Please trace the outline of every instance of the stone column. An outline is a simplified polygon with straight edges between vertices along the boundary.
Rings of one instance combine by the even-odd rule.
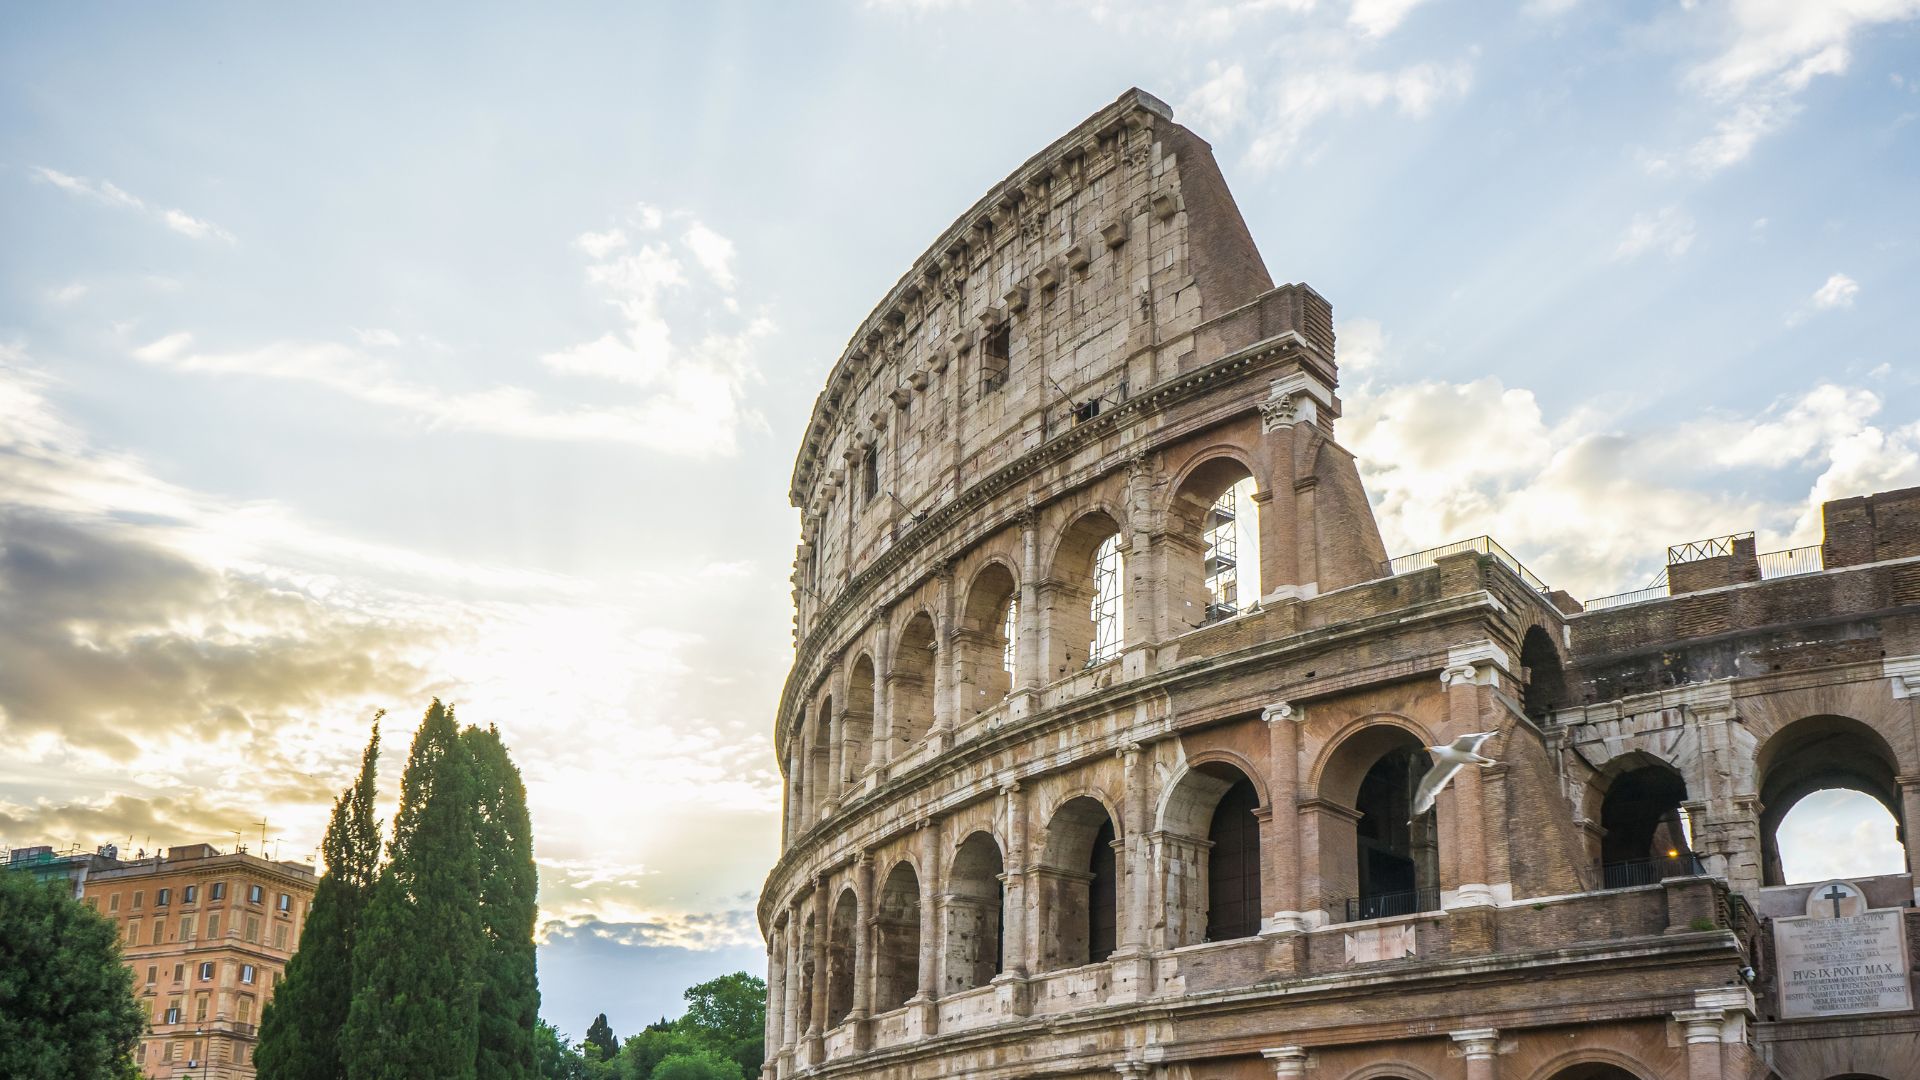
[[[919,832],[920,892],[919,914],[920,926],[916,993],[909,1003],[914,1008],[922,1034],[934,1034],[941,974],[938,961],[943,952],[940,939],[940,901],[944,871],[941,858],[940,829],[938,820],[931,817],[922,822]]]
[[[873,717],[869,737],[868,765],[862,775],[882,769],[895,753],[895,727],[890,686],[894,660],[887,609],[876,606],[872,616],[877,626],[874,688],[875,700],[870,703]],[[851,782],[858,783],[862,777],[850,777]]]
[[[1466,1080],[1498,1080],[1498,1062],[1497,1058],[1499,1034],[1496,1029],[1487,1028],[1452,1032],[1449,1037],[1457,1044],[1466,1064]]]
[[[798,906],[789,907],[787,914],[787,934],[784,942],[787,958],[787,977],[784,984],[783,1019],[783,1038],[781,1046],[790,1059],[792,1049],[802,1033],[798,1029],[801,989],[804,981],[802,974],[803,967],[800,910]]]
[[[874,864],[871,852],[861,851],[856,857],[853,879],[856,904],[853,967],[853,997],[848,1019],[856,1024],[855,1035],[856,1048],[867,1049],[869,1034],[867,1020],[871,1013],[871,992],[876,951],[872,947],[871,940],[874,932],[873,895]]]
[[[1123,763],[1124,802],[1122,807],[1123,827],[1122,863],[1125,873],[1125,891],[1119,938],[1119,950],[1130,953],[1142,952],[1146,947],[1151,873],[1148,848],[1145,838],[1150,826],[1147,818],[1150,793],[1147,789],[1151,773],[1143,759],[1143,749],[1139,743],[1128,742],[1118,750]]]
[[[936,577],[937,583],[934,636],[936,650],[932,665],[933,681],[929,689],[933,703],[933,716],[929,736],[951,730],[955,723],[956,683],[955,651],[951,638],[954,625],[955,588],[952,562],[941,563]]]
[[[1903,774],[1895,777],[1900,790],[1903,810],[1902,821],[1908,823],[1900,830],[1909,869],[1915,883],[1914,897],[1920,904],[1920,836],[1915,836],[1916,830],[1920,830],[1920,774]]]
[[[820,808],[819,817],[823,819],[831,814],[840,801],[844,771],[845,715],[844,686],[841,693],[835,696],[833,713],[824,719],[828,726],[828,760],[827,775],[820,780]]]
[[[1006,954],[1001,957],[1001,970],[1004,975],[1025,977],[1030,969],[1027,935],[1029,897],[1028,892],[1026,827],[1027,801],[1026,793],[1018,781],[1012,781],[1001,788],[1007,825],[1008,849],[1003,863],[1004,881],[1002,927]]]
[[[766,1009],[763,1042],[770,1052],[775,1050],[782,1045],[784,1036],[784,1015],[783,1010],[786,967],[785,960],[784,928],[776,925],[769,935],[767,946],[767,994],[770,1007]]]
[[[828,987],[830,976],[828,943],[831,914],[828,904],[827,880],[824,875],[813,880],[814,931],[812,940],[813,968],[809,1022],[806,1035],[807,1045],[806,1061],[810,1065],[817,1064],[824,1060],[823,1036],[828,1006]]]
[[[1050,680],[1045,671],[1047,660],[1044,654],[1039,583],[1041,574],[1036,512],[1029,510],[1018,516],[1022,537],[1023,567],[1018,587],[1019,605],[1014,673],[1012,691],[1035,690]]]
[[[1311,924],[1305,917],[1300,898],[1300,816],[1298,811],[1299,767],[1299,729],[1306,716],[1304,710],[1284,701],[1265,706],[1261,716],[1267,727],[1269,740],[1268,786],[1273,810],[1263,839],[1263,896],[1272,915],[1269,930],[1284,932],[1309,929]]]
[[[1444,908],[1489,906],[1494,902],[1487,880],[1484,809],[1477,766],[1461,768],[1438,800],[1444,817],[1451,820],[1442,826],[1441,881]],[[1480,725],[1483,717],[1481,677],[1493,677],[1489,666],[1468,662],[1454,663],[1451,655],[1449,666],[1439,675],[1446,697],[1449,731],[1455,735],[1489,729]],[[1449,903],[1444,895],[1447,891],[1454,893]]]
[[[1286,1046],[1277,1048],[1263,1049],[1260,1054],[1272,1064],[1276,1080],[1301,1080],[1305,1077],[1307,1062],[1307,1051],[1301,1046]]]
[[[1721,1049],[1726,1010],[1721,1008],[1698,1008],[1677,1011],[1672,1014],[1674,1020],[1683,1030],[1686,1045],[1688,1067],[1687,1080],[1723,1080]]]

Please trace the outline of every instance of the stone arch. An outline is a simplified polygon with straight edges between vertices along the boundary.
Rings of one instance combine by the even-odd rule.
[[[966,836],[956,849],[947,877],[944,925],[944,989],[949,994],[986,985],[1003,971],[1004,943],[1004,865],[1001,846],[988,831],[975,831]]]
[[[895,644],[892,666],[887,676],[887,700],[890,713],[889,733],[890,747],[889,760],[903,755],[927,736],[935,720],[935,671],[938,662],[936,624],[930,612],[922,609],[915,612],[894,636]]]
[[[1259,491],[1253,467],[1233,448],[1204,450],[1175,483],[1165,514],[1165,561],[1166,633],[1175,634],[1234,615],[1260,599],[1258,505],[1252,496]],[[1250,539],[1252,548],[1240,550]]]
[[[1685,777],[1669,763],[1638,750],[1611,760],[1589,786],[1590,795],[1598,804],[1589,818],[1600,826],[1596,855],[1604,889],[1656,883],[1661,878],[1693,872],[1693,854],[1683,806],[1689,798]]]
[[[1819,790],[1841,788],[1861,792],[1880,802],[1892,818],[1903,845],[1906,841],[1906,826],[1902,814],[1902,801],[1896,777],[1901,773],[1898,759],[1888,741],[1870,726],[1850,717],[1829,714],[1804,717],[1782,727],[1763,743],[1755,756],[1755,777],[1761,810],[1759,824],[1764,885],[1786,884],[1776,836],[1782,820],[1801,799]]]
[[[1657,1074],[1654,1070],[1621,1052],[1597,1047],[1570,1051],[1557,1056],[1535,1070],[1527,1080],[1655,1080]]]
[[[813,823],[823,819],[825,804],[834,795],[830,783],[832,764],[831,718],[833,714],[834,698],[829,694],[823,697],[821,706],[814,714],[806,770],[806,785],[808,792],[807,818]]]
[[[828,970],[826,1028],[835,1027],[845,1021],[852,1008],[856,975],[858,920],[857,900],[852,889],[848,887],[842,889],[835,901],[828,924]]]
[[[1052,970],[1105,961],[1117,946],[1118,920],[1117,829],[1111,808],[1093,795],[1080,794],[1063,801],[1049,817],[1036,875],[1041,927],[1040,970]]]
[[[875,955],[873,1008],[876,1013],[903,1007],[918,991],[920,967],[920,878],[912,860],[903,857],[890,868],[879,891],[874,920]]]
[[[1439,833],[1436,810],[1415,818],[1410,814],[1414,788],[1432,762],[1418,728],[1403,717],[1379,713],[1348,725],[1323,753],[1314,778],[1320,877],[1334,918],[1374,918],[1437,909],[1439,901]]]
[[[1176,947],[1248,936],[1259,931],[1261,914],[1261,843],[1258,810],[1266,801],[1244,760],[1221,750],[1193,759],[1169,787],[1159,807],[1159,865],[1162,872],[1167,946]]]
[[[1054,544],[1045,579],[1040,588],[1039,607],[1045,642],[1043,653],[1048,681],[1064,678],[1088,666],[1102,635],[1093,610],[1096,597],[1095,558],[1109,540],[1117,537],[1122,565],[1119,574],[1118,605],[1110,629],[1124,643],[1127,598],[1124,536],[1120,517],[1098,507],[1081,512],[1062,532]]]
[[[1018,573],[1006,559],[992,557],[977,570],[968,584],[956,637],[958,670],[963,716],[972,716],[992,707],[1005,698],[1013,684],[1013,674],[1006,662],[1007,655],[1019,649],[1017,628],[1011,640],[1006,633],[1010,614],[1018,620]]]
[[[1366,1065],[1345,1076],[1341,1080],[1434,1080],[1432,1074],[1409,1063],[1399,1060],[1384,1061]]]
[[[1560,653],[1550,633],[1539,624],[1528,626],[1523,638],[1519,662],[1527,673],[1522,695],[1524,711],[1531,717],[1540,718],[1569,703],[1569,693]]]
[[[835,780],[836,790],[858,783],[870,761],[876,694],[876,666],[871,654],[863,652],[856,656],[848,669],[846,688],[846,700],[841,722],[841,765]]]

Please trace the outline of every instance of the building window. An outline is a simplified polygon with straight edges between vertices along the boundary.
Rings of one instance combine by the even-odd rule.
[[[146,972],[146,977],[145,981],[147,985],[151,985],[156,982],[157,970],[157,966],[149,965]]]
[[[144,894],[142,891],[136,891],[132,893],[131,910],[138,910],[142,909]]]
[[[162,1044],[161,1062],[171,1062],[173,1058],[173,1045],[171,1042]]]
[[[167,888],[163,888],[156,891],[155,903],[156,907],[170,906],[171,890]]]
[[[291,908],[292,898],[290,894],[282,893],[278,895],[278,911],[285,913],[290,912]]]
[[[878,493],[879,485],[879,457],[878,446],[868,448],[862,460],[862,506],[868,505]]]
[[[247,899],[249,903],[257,905],[263,902],[264,894],[264,890],[262,886],[256,884],[248,886],[248,895]]]
[[[173,1024],[177,1024],[181,1022],[181,1010],[177,1003],[168,1008],[164,1015],[164,1023],[169,1025]]]
[[[152,935],[151,944],[158,945],[163,942],[164,926],[164,922],[157,917],[152,925]]]
[[[85,901],[90,910],[98,910],[98,897],[87,897]]]
[[[136,1047],[136,1063],[144,1064],[147,1053],[147,1045],[143,1042]]]
[[[211,939],[217,939],[220,935],[220,915],[217,913],[207,915],[207,936]]]
[[[173,982],[180,983],[184,977],[184,964],[176,964],[173,974]]]
[[[216,882],[211,885],[210,900],[217,901],[224,899],[226,891],[226,882]]]
[[[206,1019],[209,1005],[209,995],[202,994],[197,997],[196,1003],[195,1016],[196,1022],[204,1021]]]
[[[139,942],[140,921],[130,919],[126,925],[126,940],[129,945],[137,945]]]
[[[1018,606],[1018,596],[1016,592],[1008,601],[1002,628],[1003,635],[1002,658],[1002,669],[1011,677],[1015,672],[1017,650],[1019,613]]]
[[[288,935],[288,926],[285,924],[280,924],[275,927],[274,944],[276,948],[283,950],[287,949]]]
[[[197,902],[198,890],[198,885],[190,885],[183,888],[183,903],[190,904]]]
[[[1121,580],[1123,561],[1120,550],[1120,535],[1116,533],[1105,540],[1096,551],[1094,563],[1094,594],[1091,606],[1094,639],[1090,646],[1088,665],[1110,661],[1119,655],[1122,641],[1121,628],[1124,613]]]
[[[248,917],[245,926],[244,938],[248,943],[260,943],[260,920],[255,917]]]
[[[1006,383],[1010,367],[1010,323],[1003,322],[988,330],[982,339],[981,362],[981,390],[983,395],[998,389]]]
[[[239,1020],[243,1023],[251,1023],[253,1012],[253,998],[249,996],[241,996],[239,1003]]]
[[[250,964],[241,965],[241,975],[240,980],[242,984],[251,985],[255,983],[255,966]]]
[[[194,916],[186,915],[180,918],[178,941],[192,941],[194,937]]]
[[[212,980],[214,972],[214,962],[202,962],[199,967],[199,979],[204,982]]]

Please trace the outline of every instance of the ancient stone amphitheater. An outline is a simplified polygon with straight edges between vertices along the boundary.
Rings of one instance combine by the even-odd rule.
[[[815,405],[789,491],[804,516],[795,579],[797,657],[777,712],[776,744],[787,787],[782,851],[758,910],[769,948],[768,1076],[1614,1080],[1920,1076],[1920,1018],[1913,1013],[1914,851],[1896,872],[1844,882],[1785,884],[1773,830],[1802,795],[1834,786],[1867,792],[1900,821],[1920,816],[1920,495],[1904,491],[1828,504],[1824,546],[1758,555],[1748,534],[1673,547],[1663,586],[1585,605],[1549,588],[1486,537],[1388,560],[1352,457],[1337,441],[1341,405],[1330,304],[1305,284],[1274,286],[1207,145],[1152,97],[1134,90],[1035,155],[940,234],[858,328]],[[1462,770],[1427,814],[1409,805],[1432,745],[1483,730],[1496,767]]]

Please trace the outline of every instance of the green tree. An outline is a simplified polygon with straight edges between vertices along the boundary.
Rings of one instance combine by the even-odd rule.
[[[698,1034],[703,1044],[736,1062],[745,1076],[756,1076],[764,1061],[764,1037],[767,987],[764,980],[740,971],[689,988],[683,993],[690,1005],[680,1023]]]
[[[451,710],[435,698],[415,736],[402,781],[401,803],[394,821],[388,861],[373,892],[354,953],[355,992],[343,1038],[349,1080],[475,1080],[483,931],[479,908],[480,864],[476,848],[475,773]]]
[[[43,882],[27,872],[0,870],[0,1075],[13,1080],[115,1080],[135,1073],[132,1052],[146,1028],[146,1017],[134,994],[132,972],[123,964],[115,924],[72,898],[67,879]]]
[[[604,1013],[599,1013],[590,1025],[583,1043],[583,1052],[597,1055],[600,1061],[611,1061],[619,1052],[619,1045]]]
[[[535,1033],[535,1058],[533,1075],[540,1080],[589,1080],[586,1062],[567,1042],[563,1034],[545,1021],[537,1021]]]
[[[745,1080],[740,1067],[732,1058],[711,1050],[699,1050],[689,1053],[677,1053],[661,1061],[653,1070],[650,1080]]]
[[[322,847],[326,871],[318,883],[298,950],[288,963],[283,980],[263,1013],[255,1059],[261,1080],[339,1080],[346,1075],[339,1038],[347,1020],[354,989],[353,955],[364,912],[379,874],[380,824],[374,815],[381,712],[377,715],[356,782],[336,800]]]
[[[537,917],[537,873],[533,858],[531,830],[524,784],[495,727],[467,727],[460,738],[473,767],[475,798],[475,838],[478,859],[480,924],[483,937],[479,959],[476,1070],[477,1080],[520,1080],[532,1072],[539,1001],[533,934]],[[618,1047],[608,1035],[608,1058]]]
[[[669,1057],[691,1054],[710,1049],[695,1032],[675,1021],[662,1020],[626,1040],[619,1056],[619,1080],[650,1080],[656,1068]]]

